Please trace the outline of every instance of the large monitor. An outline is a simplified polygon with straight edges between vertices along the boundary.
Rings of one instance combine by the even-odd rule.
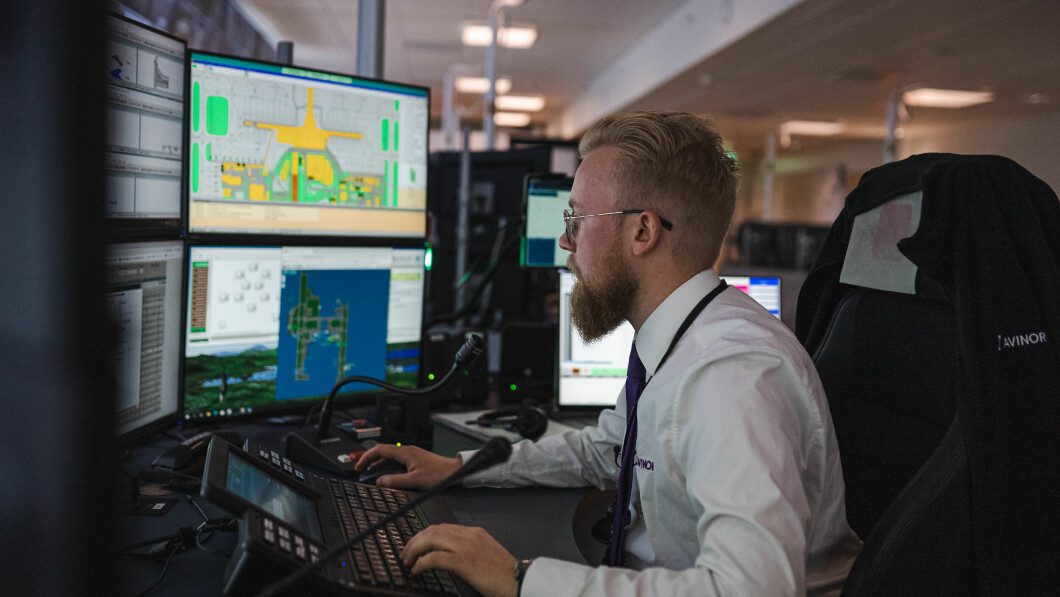
[[[424,283],[424,248],[191,245],[188,255],[183,396],[183,416],[186,421],[296,409],[325,396],[339,379],[354,374],[373,376],[401,386],[416,387],[419,381]],[[378,391],[373,385],[349,384],[342,396]]]
[[[115,218],[164,219],[178,223],[181,216],[182,142],[184,115],[184,80],[186,45],[184,41],[163,32],[109,13],[106,18],[106,39],[104,65],[106,109],[104,159],[105,163],[105,214]]]
[[[177,420],[179,410],[181,291],[184,253],[183,242],[176,240],[113,244],[108,246],[106,265],[106,300],[117,341],[115,372],[117,403],[116,434],[131,441]]]
[[[426,232],[427,146],[430,90],[420,87],[193,51],[190,55],[190,98],[188,126],[188,224],[190,232],[370,237],[424,237]]]
[[[569,208],[569,199],[574,179],[564,176],[531,175],[526,178],[524,193],[524,211],[525,223],[521,259],[523,267],[545,267],[550,268],[565,267],[569,253],[559,247],[559,238],[565,231],[563,212]]]
[[[586,343],[571,321],[570,295],[575,282],[575,276],[567,271],[560,271],[560,310],[559,319],[557,404],[561,408],[602,408],[614,405],[619,392],[624,386],[630,350],[634,337],[634,329],[626,321],[614,332],[592,344]],[[729,284],[747,293],[779,319],[780,315],[780,278],[756,277],[720,276]]]

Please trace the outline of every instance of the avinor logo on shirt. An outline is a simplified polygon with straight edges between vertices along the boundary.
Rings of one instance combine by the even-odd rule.
[[[646,459],[640,457],[635,454],[634,463],[634,468],[638,467],[650,472],[654,470],[654,461]]]
[[[997,337],[997,352],[1010,349],[1043,344],[1047,342],[1047,336],[1045,331],[1039,331],[1026,334],[1020,334],[1005,336],[999,334]]]

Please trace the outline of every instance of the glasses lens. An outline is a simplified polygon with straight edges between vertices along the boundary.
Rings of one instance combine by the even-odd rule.
[[[575,231],[574,228],[574,224],[575,220],[572,219],[573,213],[568,210],[564,210],[563,214],[565,227],[565,234],[568,242],[573,244]]]

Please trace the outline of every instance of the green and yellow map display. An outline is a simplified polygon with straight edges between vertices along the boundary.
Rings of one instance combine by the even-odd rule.
[[[393,233],[422,234],[425,224],[426,189],[425,185],[427,97],[398,94],[379,82],[376,89],[355,85],[352,78],[232,59],[193,57],[190,111],[189,181],[191,229],[200,230],[298,231],[312,232],[342,226],[351,234]]]

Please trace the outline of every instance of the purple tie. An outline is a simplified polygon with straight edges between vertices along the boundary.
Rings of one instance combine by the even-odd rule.
[[[625,387],[627,422],[627,427],[621,454],[622,458],[613,510],[611,539],[607,554],[607,565],[612,566],[622,566],[626,528],[629,516],[628,511],[632,490],[633,470],[637,433],[636,405],[646,384],[646,371],[634,344],[630,354]]]

